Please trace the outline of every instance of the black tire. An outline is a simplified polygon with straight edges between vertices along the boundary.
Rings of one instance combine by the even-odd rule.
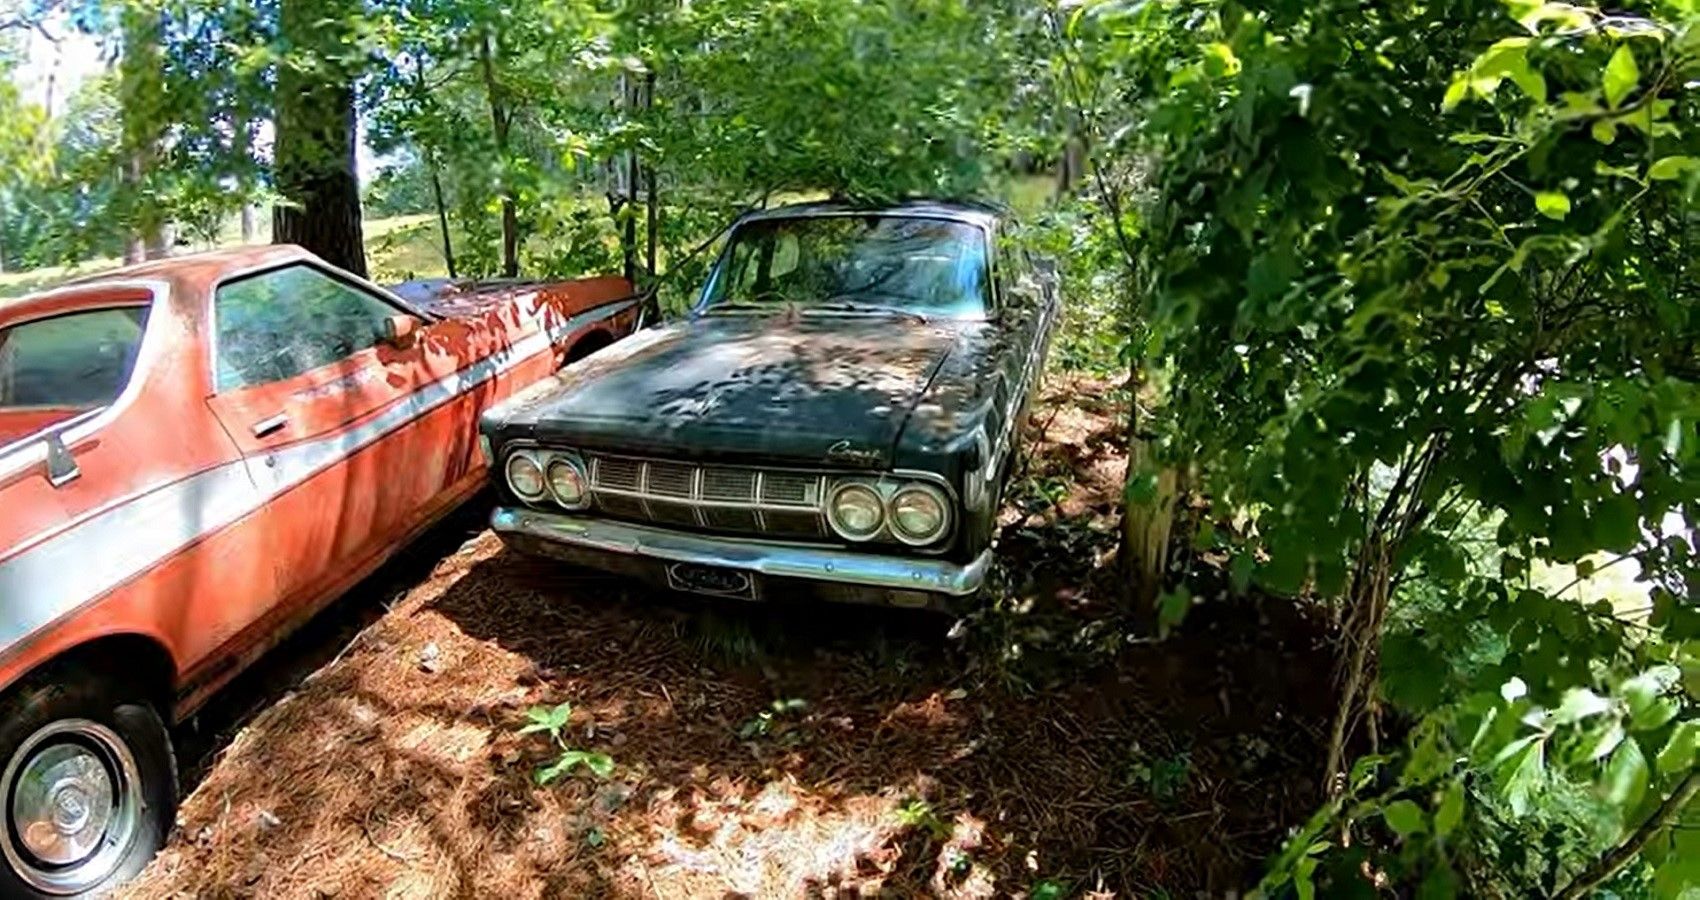
[[[170,736],[159,714],[137,686],[127,689],[117,682],[70,669],[58,671],[56,678],[31,681],[0,698],[0,842],[0,898],[36,898],[90,897],[100,895],[136,876],[163,846],[174,821],[177,796],[176,767]],[[23,774],[57,747],[60,755],[69,750],[83,759],[98,760],[114,798],[108,827],[81,832],[78,839],[94,841],[84,857],[57,867],[36,857],[25,843],[13,809],[21,787],[29,794]],[[80,793],[69,810],[98,808],[98,804],[79,806]]]

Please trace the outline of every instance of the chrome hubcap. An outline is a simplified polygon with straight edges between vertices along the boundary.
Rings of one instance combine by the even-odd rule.
[[[56,721],[33,734],[13,755],[0,782],[6,792],[7,834],[0,848],[13,871],[25,882],[46,893],[69,894],[88,890],[106,879],[119,865],[138,829],[141,808],[139,775],[133,755],[118,735],[102,724],[81,719]]]
[[[13,794],[11,808],[13,827],[25,849],[40,861],[52,865],[67,865],[87,857],[96,847],[111,821],[115,799],[111,780],[97,755],[76,744],[55,744],[26,761]]]

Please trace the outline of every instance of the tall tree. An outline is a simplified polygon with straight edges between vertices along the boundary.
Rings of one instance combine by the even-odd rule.
[[[499,168],[498,186],[501,212],[502,273],[504,277],[516,277],[518,273],[518,220],[510,164],[510,136],[514,113],[498,73],[496,59],[500,56],[502,47],[500,34],[487,29],[479,37],[479,58],[490,112]]]
[[[275,162],[276,189],[282,200],[273,207],[273,240],[300,245],[338,266],[362,276],[366,275],[358,180],[355,165],[356,127],[354,83],[362,64],[353,24],[362,7],[359,0],[283,0],[280,4],[280,36],[285,53],[278,69]]]
[[[163,10],[155,0],[131,0],[120,8],[122,56],[119,68],[119,88],[122,113],[122,162],[131,229],[125,243],[125,261],[131,263],[162,256],[166,253],[165,217],[148,184],[159,158],[161,141],[166,127],[164,63],[161,48],[164,26]]]

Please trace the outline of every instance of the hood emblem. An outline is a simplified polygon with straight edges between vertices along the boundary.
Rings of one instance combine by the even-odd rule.
[[[846,462],[862,464],[878,462],[880,457],[877,451],[858,447],[847,439],[838,441],[828,448],[826,454],[828,461]]]

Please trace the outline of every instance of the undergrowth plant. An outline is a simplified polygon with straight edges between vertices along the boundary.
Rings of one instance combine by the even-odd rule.
[[[539,786],[546,786],[568,774],[581,765],[599,778],[605,778],[612,774],[615,766],[614,760],[604,753],[573,748],[567,742],[565,735],[572,711],[571,702],[564,702],[552,708],[539,706],[528,709],[526,715],[529,723],[518,730],[520,736],[544,732],[560,752],[555,762],[534,772],[534,779]]]

